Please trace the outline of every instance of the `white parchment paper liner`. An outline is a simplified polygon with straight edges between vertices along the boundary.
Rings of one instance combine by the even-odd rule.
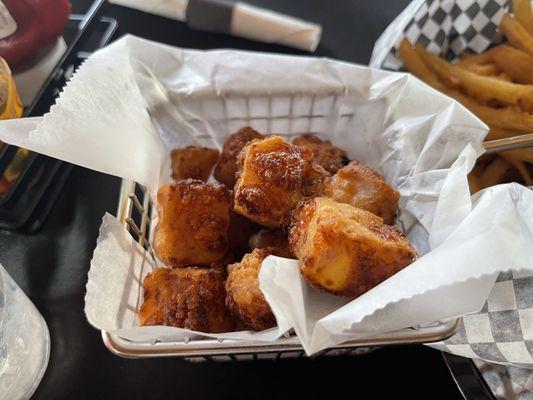
[[[277,319],[279,328],[259,333],[231,333],[211,336],[250,340],[273,340],[293,327],[308,354],[349,339],[440,320],[478,310],[487,297],[498,271],[533,267],[533,194],[518,184],[496,186],[470,200],[466,176],[481,152],[480,144],[488,129],[462,106],[407,74],[381,71],[325,59],[282,56],[222,50],[205,52],[178,49],[129,36],[94,54],[80,68],[44,119],[1,122],[0,139],[91,168],[141,182],[153,191],[170,176],[168,153],[172,147],[195,144],[220,147],[228,134],[249,123],[258,130],[280,132],[288,136],[305,131],[317,132],[348,151],[349,158],[356,158],[378,170],[401,193],[399,222],[422,256],[415,263],[352,302],[313,290],[300,278],[295,261],[272,257],[265,260],[260,275],[261,287]],[[140,248],[110,214],[105,216],[89,272],[85,312],[91,325],[110,331],[134,341],[159,340],[179,340],[196,333],[169,327],[137,327],[137,311],[142,301],[141,281],[152,267],[142,256]]]

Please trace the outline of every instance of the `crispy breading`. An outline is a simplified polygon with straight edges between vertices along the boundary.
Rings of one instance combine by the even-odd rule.
[[[274,316],[260,289],[258,277],[262,262],[268,255],[272,254],[273,249],[267,248],[256,249],[243,257],[242,261],[228,266],[228,277],[225,284],[227,293],[226,304],[235,317],[240,321],[244,328],[259,331],[273,327],[277,324]]]
[[[160,187],[157,197],[159,212],[159,222],[157,226],[154,247],[157,254],[164,263],[170,266],[183,266],[187,265],[206,266],[223,259],[228,248],[228,231],[231,202],[231,192],[221,184],[211,184],[196,180],[189,179]]]
[[[215,167],[214,176],[219,182],[224,183],[227,187],[231,189],[235,186],[237,169],[236,160],[239,153],[248,143],[255,139],[261,139],[265,136],[250,127],[244,127],[229,137],[224,144],[219,160]]]
[[[300,261],[300,269],[303,276],[314,286],[337,295],[352,297],[359,296],[377,285],[405,267],[415,260],[416,252],[398,228],[384,225],[381,218],[371,213],[347,204],[337,202],[329,198],[318,197],[300,203],[291,215],[288,225],[290,248]]]
[[[171,158],[173,175],[172,175],[175,180],[196,179],[207,181],[215,164],[218,159],[218,150],[209,148],[193,146],[189,146],[184,148],[176,148],[171,151]]]
[[[393,224],[398,206],[399,192],[390,186],[377,172],[366,166],[356,161],[351,161],[348,165],[342,168],[333,176],[325,180],[323,196],[330,197],[339,202],[346,203],[373,213],[382,218],[386,224]]]
[[[235,328],[235,320],[225,305],[226,294],[224,284],[224,276],[222,268],[203,268],[190,267],[173,269],[161,268],[155,269],[144,278],[144,300],[139,313],[141,325],[165,325],[211,333],[229,332]]]
[[[332,175],[319,165],[313,162],[309,167],[305,175],[302,187],[302,195],[305,197],[314,197],[319,196],[323,193],[326,180]]]
[[[295,258],[290,249],[288,241],[288,237],[282,230],[278,229],[274,230],[268,229],[263,229],[251,236],[249,241],[249,245],[251,249],[262,248],[266,248],[268,247],[273,249],[273,254],[281,257],[290,258]]]
[[[333,146],[329,140],[322,140],[313,134],[308,133],[295,137],[292,141],[293,144],[310,148],[313,152],[314,156],[314,162],[323,167],[327,171],[332,174],[336,173],[341,168],[344,166],[347,160],[345,151],[337,147]]]
[[[234,211],[262,225],[272,228],[280,227],[283,219],[296,205],[301,200],[306,196],[314,195],[323,189],[317,189],[329,174],[321,167],[313,163],[313,154],[310,148],[289,144],[281,136],[270,136],[264,139],[252,141],[242,150],[237,159],[238,171],[238,178],[235,188]]]

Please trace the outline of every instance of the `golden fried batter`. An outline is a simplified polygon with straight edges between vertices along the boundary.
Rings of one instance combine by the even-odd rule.
[[[221,268],[201,268],[189,267],[172,269],[162,268],[156,269],[146,276],[144,280],[144,301],[140,310],[140,321],[142,326],[151,325],[165,325],[210,333],[230,332],[235,328],[235,321],[225,306],[225,300],[226,294],[224,284],[224,276]]]
[[[291,249],[300,261],[300,269],[303,276],[314,286],[337,295],[352,297],[361,295],[413,262],[417,253],[398,229],[384,224],[382,219],[371,213],[347,204],[339,203],[329,198],[318,197],[300,203],[291,216],[289,227],[289,241]]]
[[[228,277],[225,284],[227,293],[226,304],[235,317],[239,319],[244,328],[259,331],[273,327],[277,324],[274,316],[260,289],[258,277],[262,262],[268,255],[272,254],[272,249],[268,248],[256,249],[251,253],[245,255],[240,263],[236,263],[228,266]]]
[[[174,180],[182,180],[190,178],[205,181],[207,180],[214,166],[218,159],[218,150],[203,147],[189,146],[185,148],[176,148],[171,151],[171,156],[173,176]]]
[[[295,258],[290,249],[287,235],[283,231],[278,229],[274,230],[267,229],[263,229],[250,237],[249,244],[251,249],[261,248],[265,248],[269,247],[273,249],[273,254],[281,257],[290,258]]]
[[[336,173],[345,164],[346,156],[345,151],[337,147],[333,146],[329,140],[323,140],[312,134],[308,133],[295,137],[292,142],[293,144],[310,148],[313,152],[314,156],[314,161],[319,165],[332,174]]]
[[[189,265],[206,266],[222,260],[228,248],[228,235],[229,217],[231,205],[231,192],[220,184],[211,184],[196,180],[189,179],[172,184],[168,184],[160,187],[157,197],[159,210],[159,222],[157,226],[154,247],[157,254],[162,261],[170,266],[180,266]]]
[[[302,187],[302,193],[304,197],[314,197],[319,196],[323,193],[324,189],[324,185],[326,181],[331,175],[324,168],[317,164],[313,162],[309,167],[305,176],[304,181]]]
[[[348,165],[342,168],[332,177],[325,180],[323,196],[330,197],[339,202],[346,203],[373,213],[381,217],[386,224],[393,224],[398,206],[399,192],[390,186],[377,172],[366,166],[356,161],[351,161]]]
[[[296,205],[303,197],[316,195],[317,189],[329,174],[319,166],[313,163],[313,154],[311,150],[305,147],[289,144],[281,136],[270,136],[261,140],[254,140],[243,149],[237,158],[238,172],[238,178],[235,188],[234,211],[262,225],[272,228],[280,227],[283,219]]]
[[[224,183],[227,187],[231,189],[235,186],[237,169],[236,160],[239,153],[248,143],[255,139],[259,139],[264,138],[264,136],[250,127],[244,127],[229,137],[224,144],[219,160],[214,171],[214,176],[219,182]]]

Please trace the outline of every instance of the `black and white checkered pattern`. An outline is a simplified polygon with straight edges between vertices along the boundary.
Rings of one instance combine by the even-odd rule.
[[[533,368],[533,270],[528,271],[508,272],[500,274],[484,306],[480,312],[474,314],[464,315],[462,323],[455,335],[445,341],[431,346],[459,355],[497,363],[504,363],[518,367]]]
[[[526,369],[483,362],[476,359],[474,362],[496,398],[500,400],[514,399],[515,400],[533,400],[533,371]]]
[[[460,55],[466,53],[479,53],[484,51],[492,45],[502,41],[502,36],[497,27],[505,11],[510,8],[510,0],[426,0],[421,5],[398,38],[397,47],[404,36],[412,43],[419,43],[430,52],[441,55],[449,60],[454,60]],[[402,65],[396,57],[397,46],[391,50],[381,67],[389,69],[399,69]]]

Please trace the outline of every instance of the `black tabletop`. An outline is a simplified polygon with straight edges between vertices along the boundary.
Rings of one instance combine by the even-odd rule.
[[[113,356],[102,344],[100,333],[87,323],[83,311],[86,276],[102,216],[106,211],[114,213],[117,204],[120,179],[78,167],[75,167],[49,217],[40,231],[31,235],[5,232],[0,232],[0,261],[36,305],[48,323],[51,336],[51,354],[47,371],[33,398],[39,399],[196,398],[263,398],[304,396],[310,398],[343,396],[382,398],[461,398],[439,352],[424,346],[403,346],[382,348],[364,356],[289,360],[218,363],[214,362],[190,363],[176,359],[130,360]],[[383,30],[409,1],[364,0],[254,0],[248,2],[319,23],[323,26],[323,38],[315,55],[329,57],[364,64],[368,62],[373,44]],[[299,54],[304,53],[283,47],[263,44],[227,36],[192,31],[185,24],[117,6],[105,5],[102,13],[117,19],[119,23],[118,35],[129,33],[178,46],[190,48],[230,48]],[[75,8],[86,0],[73,0]]]

